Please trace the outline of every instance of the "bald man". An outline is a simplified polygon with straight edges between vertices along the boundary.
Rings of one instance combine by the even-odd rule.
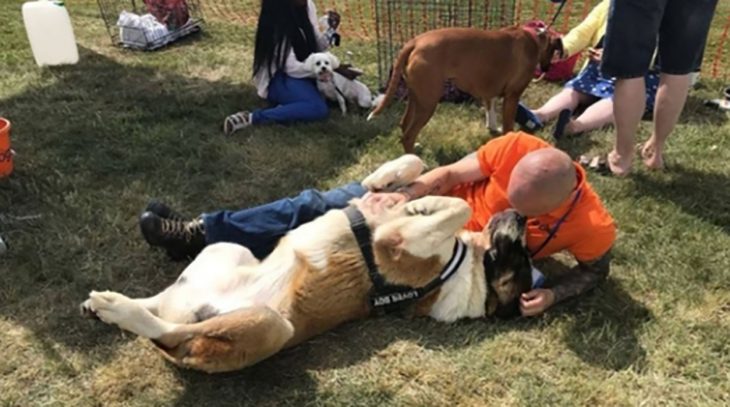
[[[467,201],[472,209],[472,216],[465,226],[468,230],[479,231],[484,229],[492,215],[508,208],[513,208],[527,217],[527,245],[534,259],[540,259],[561,251],[568,251],[579,264],[558,282],[550,282],[549,288],[536,288],[522,296],[520,307],[524,316],[538,315],[554,304],[587,291],[606,278],[609,272],[610,252],[616,233],[614,222],[587,180],[585,172],[565,154],[540,139],[525,133],[516,132],[491,140],[476,152],[453,164],[436,168],[420,176],[415,182],[394,193],[367,193],[358,181],[327,192],[307,190],[295,197],[239,211],[221,211],[204,214],[190,221],[158,202],[151,203],[140,219],[141,232],[150,245],[163,247],[173,259],[193,257],[206,245],[218,242],[234,242],[246,246],[259,258],[266,257],[286,232],[335,208],[344,208],[352,198],[363,197],[374,206],[386,207],[428,195],[445,195],[459,197]]]

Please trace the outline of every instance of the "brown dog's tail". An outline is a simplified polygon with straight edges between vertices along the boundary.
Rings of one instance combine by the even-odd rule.
[[[403,73],[406,64],[411,54],[415,47],[415,41],[412,40],[404,45],[397,58],[394,65],[391,78],[390,79],[384,97],[378,99],[383,99],[377,105],[373,111],[368,115],[367,120],[369,121],[382,112],[394,97]]]

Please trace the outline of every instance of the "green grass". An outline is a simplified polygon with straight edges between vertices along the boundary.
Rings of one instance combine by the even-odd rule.
[[[623,180],[589,175],[621,229],[611,276],[600,288],[580,299],[559,306],[540,318],[507,322],[466,320],[449,326],[425,319],[405,320],[391,317],[348,324],[241,372],[212,376],[178,369],[165,362],[147,342],[79,316],[77,307],[91,289],[113,289],[136,297],[157,292],[176,277],[184,265],[168,261],[162,253],[148,249],[138,231],[135,219],[149,197],[159,197],[192,214],[221,207],[240,208],[288,195],[306,187],[326,187],[357,178],[400,153],[397,124],[403,106],[394,106],[378,121],[366,123],[361,115],[340,116],[336,111],[326,123],[255,128],[227,139],[219,131],[224,116],[239,109],[261,105],[248,81],[251,52],[249,37],[239,26],[215,20],[201,36],[154,53],[131,52],[112,47],[93,0],[68,2],[81,50],[79,65],[41,70],[34,65],[20,17],[21,0],[0,2],[0,115],[12,120],[16,170],[11,178],[0,180],[0,232],[12,249],[0,258],[0,405],[380,405],[727,405],[730,400],[730,130],[726,115],[702,107],[701,99],[718,96],[723,83],[707,80],[693,93],[668,146],[668,171],[661,173],[648,172],[637,162],[633,177]],[[460,158],[487,140],[482,112],[475,106],[442,105],[420,138],[427,162],[433,166]],[[601,129],[560,145],[573,155],[607,150],[613,132]],[[346,43],[356,65],[365,68],[368,84],[375,84],[374,50],[367,44]],[[557,85],[539,84],[529,88],[526,100],[535,106],[558,89]],[[557,271],[566,263],[560,258],[540,267]],[[648,136],[650,123],[643,123],[638,137]]]

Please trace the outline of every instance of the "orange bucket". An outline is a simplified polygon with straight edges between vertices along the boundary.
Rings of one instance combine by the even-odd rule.
[[[0,177],[5,177],[11,174],[13,170],[13,152],[10,147],[10,133],[11,125],[10,121],[4,118],[0,117]]]

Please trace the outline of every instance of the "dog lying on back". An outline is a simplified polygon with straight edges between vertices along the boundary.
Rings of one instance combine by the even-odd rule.
[[[340,60],[334,55],[327,52],[311,53],[304,63],[305,67],[311,71],[313,76],[317,79],[317,85],[318,89],[327,99],[338,102],[342,114],[345,115],[347,111],[347,102],[358,106],[363,109],[371,109],[374,105],[373,97],[368,87],[361,82],[354,79],[349,79],[334,70],[340,67]]]
[[[228,243],[210,245],[186,268],[176,282],[154,297],[134,300],[116,292],[93,292],[81,306],[82,313],[152,340],[166,358],[178,365],[210,372],[220,372],[244,368],[348,321],[365,318],[379,310],[402,311],[446,322],[519,312],[517,307],[519,296],[531,288],[531,260],[525,245],[525,218],[510,210],[496,214],[482,234],[461,230],[471,214],[471,208],[460,198],[430,196],[376,212],[362,200],[354,200],[348,209],[334,210],[289,232],[267,258],[260,263],[244,246]],[[412,154],[387,163],[362,182],[370,190],[393,188],[409,183],[421,173],[424,164]],[[362,238],[370,241],[363,247]]]
[[[416,37],[404,45],[394,64],[393,71],[384,98],[369,116],[369,120],[381,113],[394,96],[401,78],[405,79],[408,90],[408,100],[406,110],[400,124],[402,131],[402,144],[407,153],[413,152],[416,139],[421,130],[431,118],[441,98],[445,81],[452,80],[456,87],[482,101],[486,109],[493,113],[488,118],[492,132],[496,131],[493,98],[503,97],[502,132],[512,131],[520,97],[533,78],[534,70],[539,64],[543,71],[548,69],[554,53],[559,50],[560,42],[557,37],[552,38],[545,32],[516,26],[493,31],[470,28],[448,28],[429,31]]]

